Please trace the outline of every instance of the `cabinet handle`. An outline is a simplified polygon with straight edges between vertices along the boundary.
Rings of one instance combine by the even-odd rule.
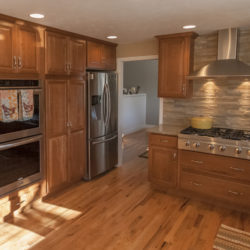
[[[235,191],[229,190],[228,189],[228,193],[236,196],[242,196],[245,194],[241,192],[241,193]]]
[[[166,143],[170,142],[166,139],[161,139],[160,142]]]
[[[176,153],[173,153],[173,158],[175,161],[177,154]]]
[[[197,182],[191,181],[191,184],[198,187],[198,186],[202,186],[202,184]]]
[[[68,64],[66,62],[65,67],[65,71],[68,72]]]
[[[230,167],[230,169],[235,170],[233,171],[243,172],[246,170],[241,168]]]
[[[191,162],[199,164],[203,164],[203,161],[193,160],[191,160]]]
[[[17,59],[15,55],[13,58],[13,67],[16,68],[17,64]]]
[[[20,57],[18,57],[18,67],[21,68],[22,66],[22,58]]]

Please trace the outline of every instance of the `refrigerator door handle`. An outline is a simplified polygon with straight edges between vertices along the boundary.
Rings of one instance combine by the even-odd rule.
[[[92,145],[100,144],[101,143],[105,143],[109,141],[113,140],[119,136],[116,135],[108,139],[100,141],[94,142],[92,142]]]
[[[102,96],[103,102],[103,109],[102,107],[103,118],[105,126],[106,128],[107,124],[107,114],[108,116],[107,107],[107,91],[106,84],[104,84],[103,92]]]
[[[111,98],[109,84],[107,84],[107,93],[108,99],[107,97],[108,101],[108,114],[107,121],[107,125],[108,127],[109,123],[111,115]]]

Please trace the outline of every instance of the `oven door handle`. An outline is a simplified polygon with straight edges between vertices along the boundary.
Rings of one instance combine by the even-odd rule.
[[[42,139],[42,135],[38,135],[40,136],[35,136],[27,139],[23,139],[17,140],[13,142],[3,143],[0,144],[0,151],[6,150],[12,148],[24,145],[30,143],[38,141],[41,139]]]

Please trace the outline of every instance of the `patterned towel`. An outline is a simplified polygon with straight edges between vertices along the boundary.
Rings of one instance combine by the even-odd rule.
[[[1,121],[6,122],[11,122],[17,120],[18,120],[18,105],[17,90],[1,90],[0,93],[0,107],[1,111],[0,113],[1,117]]]
[[[23,120],[28,120],[32,119],[34,112],[34,103],[33,94],[33,90],[21,90],[21,94],[22,110],[22,116]]]

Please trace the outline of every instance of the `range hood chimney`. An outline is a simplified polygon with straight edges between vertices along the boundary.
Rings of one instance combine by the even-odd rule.
[[[229,28],[231,29],[222,30],[218,31],[218,52],[217,61],[211,63],[203,67],[199,70],[187,76],[187,79],[203,79],[224,78],[239,78],[250,79],[250,66],[236,59],[237,53],[236,55],[237,47],[237,28]]]

